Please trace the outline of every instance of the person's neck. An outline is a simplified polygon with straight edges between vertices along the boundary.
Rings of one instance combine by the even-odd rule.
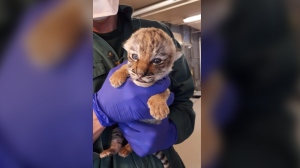
[[[102,34],[111,32],[117,28],[117,23],[118,19],[117,15],[113,15],[108,17],[103,20],[97,21],[98,20],[93,20],[93,30],[94,32]]]

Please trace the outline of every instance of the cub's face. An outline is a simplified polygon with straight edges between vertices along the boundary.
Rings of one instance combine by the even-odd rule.
[[[128,69],[130,76],[136,85],[144,87],[148,87],[155,83],[156,81],[161,79],[168,74],[171,70],[174,62],[177,58],[176,49],[174,44],[172,38],[161,29],[153,28],[142,28],[137,31],[125,42],[124,47],[128,54]]]

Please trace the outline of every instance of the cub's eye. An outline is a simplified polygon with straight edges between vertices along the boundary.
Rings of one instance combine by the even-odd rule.
[[[132,59],[136,61],[137,59],[138,61],[138,55],[136,54],[132,54]]]
[[[159,64],[163,61],[161,59],[157,58],[156,58],[151,61],[155,64]]]

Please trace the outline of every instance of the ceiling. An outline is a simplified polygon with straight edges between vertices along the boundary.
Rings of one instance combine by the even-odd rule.
[[[184,25],[182,24],[188,25],[199,30],[201,30],[201,29],[200,25],[201,21],[199,21],[188,23],[184,23],[183,20],[184,19],[188,17],[196,15],[201,14],[201,1],[199,0],[147,0],[141,1],[143,0],[120,0],[120,4],[125,4],[130,6],[133,7],[134,11],[137,12],[140,10],[144,10],[146,6],[151,8],[156,5],[161,3],[165,3],[166,4],[162,7],[158,6],[158,7],[145,12],[146,13],[138,14],[134,17],[152,20],[156,20],[158,21],[170,23],[176,25]]]

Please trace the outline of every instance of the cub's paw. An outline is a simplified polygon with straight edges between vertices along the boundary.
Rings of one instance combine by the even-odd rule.
[[[118,151],[116,149],[112,148],[105,150],[102,152],[101,152],[99,156],[101,157],[99,158],[103,158],[116,154]]]
[[[157,120],[161,120],[165,118],[166,118],[169,113],[169,108],[165,102],[163,102],[159,103],[153,100],[149,99],[148,104],[147,102],[149,109],[150,107],[150,112],[151,116],[155,118]]]
[[[132,151],[130,151],[125,148],[121,148],[121,150],[119,152],[119,156],[124,157],[124,158],[128,156],[131,152]]]
[[[113,87],[116,88],[120,87],[126,80],[127,79],[127,75],[126,74],[118,73],[115,72],[109,79],[110,82]]]
[[[130,148],[129,144],[126,145],[120,149],[119,153],[118,151],[119,156],[124,157],[124,158],[128,156],[132,151],[131,146]]]

